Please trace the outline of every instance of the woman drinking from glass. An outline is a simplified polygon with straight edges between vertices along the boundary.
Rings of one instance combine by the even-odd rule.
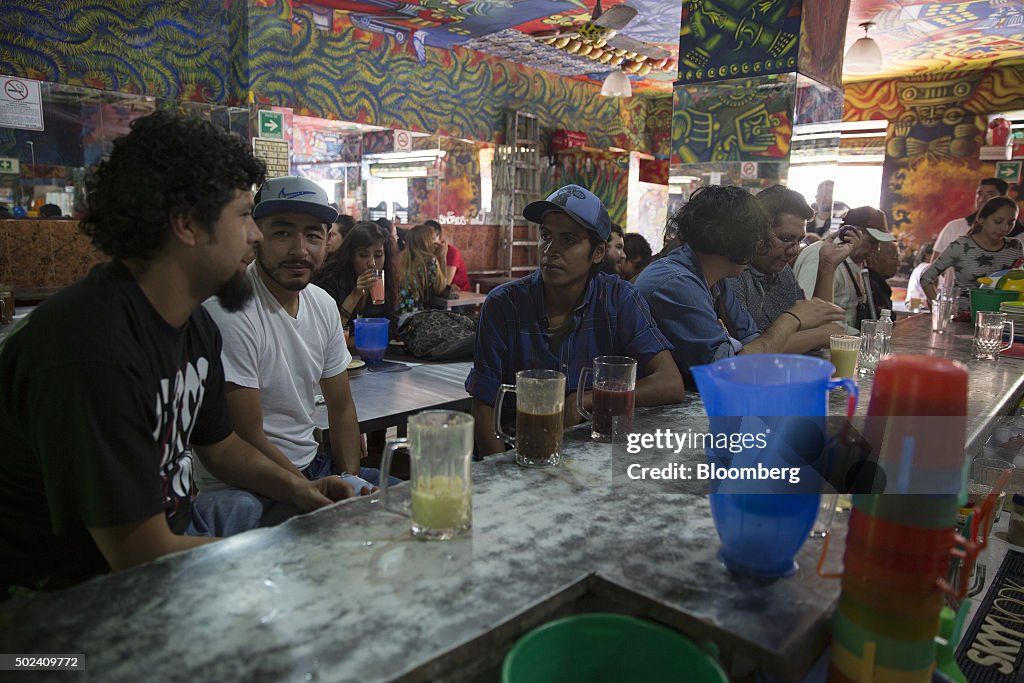
[[[351,321],[357,317],[386,317],[394,324],[397,315],[398,285],[394,240],[388,231],[377,223],[359,222],[350,230],[338,250],[328,256],[324,266],[313,281],[328,292],[337,302],[343,325],[351,333]],[[378,283],[378,274],[383,271],[383,283]]]

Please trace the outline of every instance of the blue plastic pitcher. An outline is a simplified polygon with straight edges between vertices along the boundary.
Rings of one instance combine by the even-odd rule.
[[[797,568],[794,558],[811,531],[818,511],[820,495],[814,467],[792,443],[802,435],[794,431],[817,432],[819,439],[824,436],[829,391],[842,387],[849,393],[847,417],[852,416],[859,392],[855,381],[845,378],[832,380],[833,364],[821,359],[789,354],[765,354],[729,358],[691,369],[710,420],[710,433],[729,435],[731,442],[746,434],[765,434],[767,446],[738,450],[707,448],[709,464],[725,467],[800,467],[800,484],[784,481],[759,481],[712,480],[710,501],[712,514],[722,545],[718,555],[730,569],[770,577],[790,576]]]

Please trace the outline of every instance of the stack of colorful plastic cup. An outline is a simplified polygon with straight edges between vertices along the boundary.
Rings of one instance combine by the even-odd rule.
[[[869,442],[879,446],[878,463],[886,474],[886,494],[854,494],[845,552],[842,592],[833,627],[830,681],[930,682],[935,664],[936,642],[945,593],[939,583],[947,577],[954,548],[960,485],[963,470],[967,391],[967,369],[954,361],[921,356],[891,356],[878,364],[864,432]]]

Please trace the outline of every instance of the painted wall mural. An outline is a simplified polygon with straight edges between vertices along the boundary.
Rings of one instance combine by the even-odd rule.
[[[710,163],[728,161],[761,161],[785,159],[789,155],[796,82],[792,76],[771,76],[761,78],[698,86],[677,86],[672,121],[672,164]]]
[[[456,47],[450,50],[425,47],[427,59],[422,66],[415,55],[378,33],[364,31],[337,17],[330,32],[317,30],[315,18],[306,6],[293,8],[282,0],[252,6],[250,21],[250,63],[253,90],[259,103],[295,107],[297,113],[492,142],[502,130],[505,110],[518,109],[538,114],[542,131],[561,128],[584,129],[594,146],[650,151],[650,143],[637,122],[646,119],[650,98],[636,97],[625,100],[600,97],[594,85],[521,66],[499,58]]]
[[[669,159],[671,151],[672,98],[665,97],[650,100],[645,121],[645,129],[650,132],[651,139],[650,144],[651,152],[658,159]]]
[[[796,71],[798,47],[801,18],[801,0],[765,0],[758,2],[747,0],[686,0],[683,5],[679,49],[679,80],[692,83]]]
[[[608,211],[612,221],[622,225],[626,224],[629,187],[629,155],[623,154],[605,153],[607,154],[566,154],[560,155],[559,165],[554,168],[554,173],[550,187],[554,188],[567,184],[579,184],[589,189],[602,200]]]
[[[0,72],[34,79],[171,99],[226,104],[245,103],[252,93],[261,104],[294,107],[298,113],[492,142],[502,128],[505,109],[521,109],[539,114],[542,129],[585,128],[593,145],[650,151],[649,137],[640,133],[651,98],[601,98],[594,84],[564,78],[470,50],[424,47],[425,65],[421,66],[416,55],[381,34],[356,28],[346,17],[333,18],[332,30],[317,29],[318,17],[308,5],[293,7],[289,0],[223,0],[219,3],[170,3],[123,0],[68,3],[48,0],[4,6],[5,31],[0,32]]]
[[[244,103],[248,74],[246,52],[247,45],[246,2],[232,1],[192,3],[139,2],[130,0],[83,0],[71,3],[60,0],[32,0],[3,4],[4,31],[0,31],[0,73],[59,83],[173,99],[223,103]]]
[[[978,159],[990,113],[1024,108],[1024,65],[995,69],[949,73],[848,85],[844,121],[883,119],[888,121],[883,172],[882,209],[888,213],[892,228],[912,243],[919,244],[932,239],[948,220],[966,215],[973,210],[975,189],[978,179],[994,175],[995,163]],[[1019,186],[1010,192],[1020,200]]]

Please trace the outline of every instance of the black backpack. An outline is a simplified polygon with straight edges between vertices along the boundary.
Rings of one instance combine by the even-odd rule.
[[[439,361],[472,359],[475,345],[476,321],[467,315],[451,311],[430,309],[414,314],[401,325],[398,331],[399,338],[404,342],[405,349],[415,357]]]

